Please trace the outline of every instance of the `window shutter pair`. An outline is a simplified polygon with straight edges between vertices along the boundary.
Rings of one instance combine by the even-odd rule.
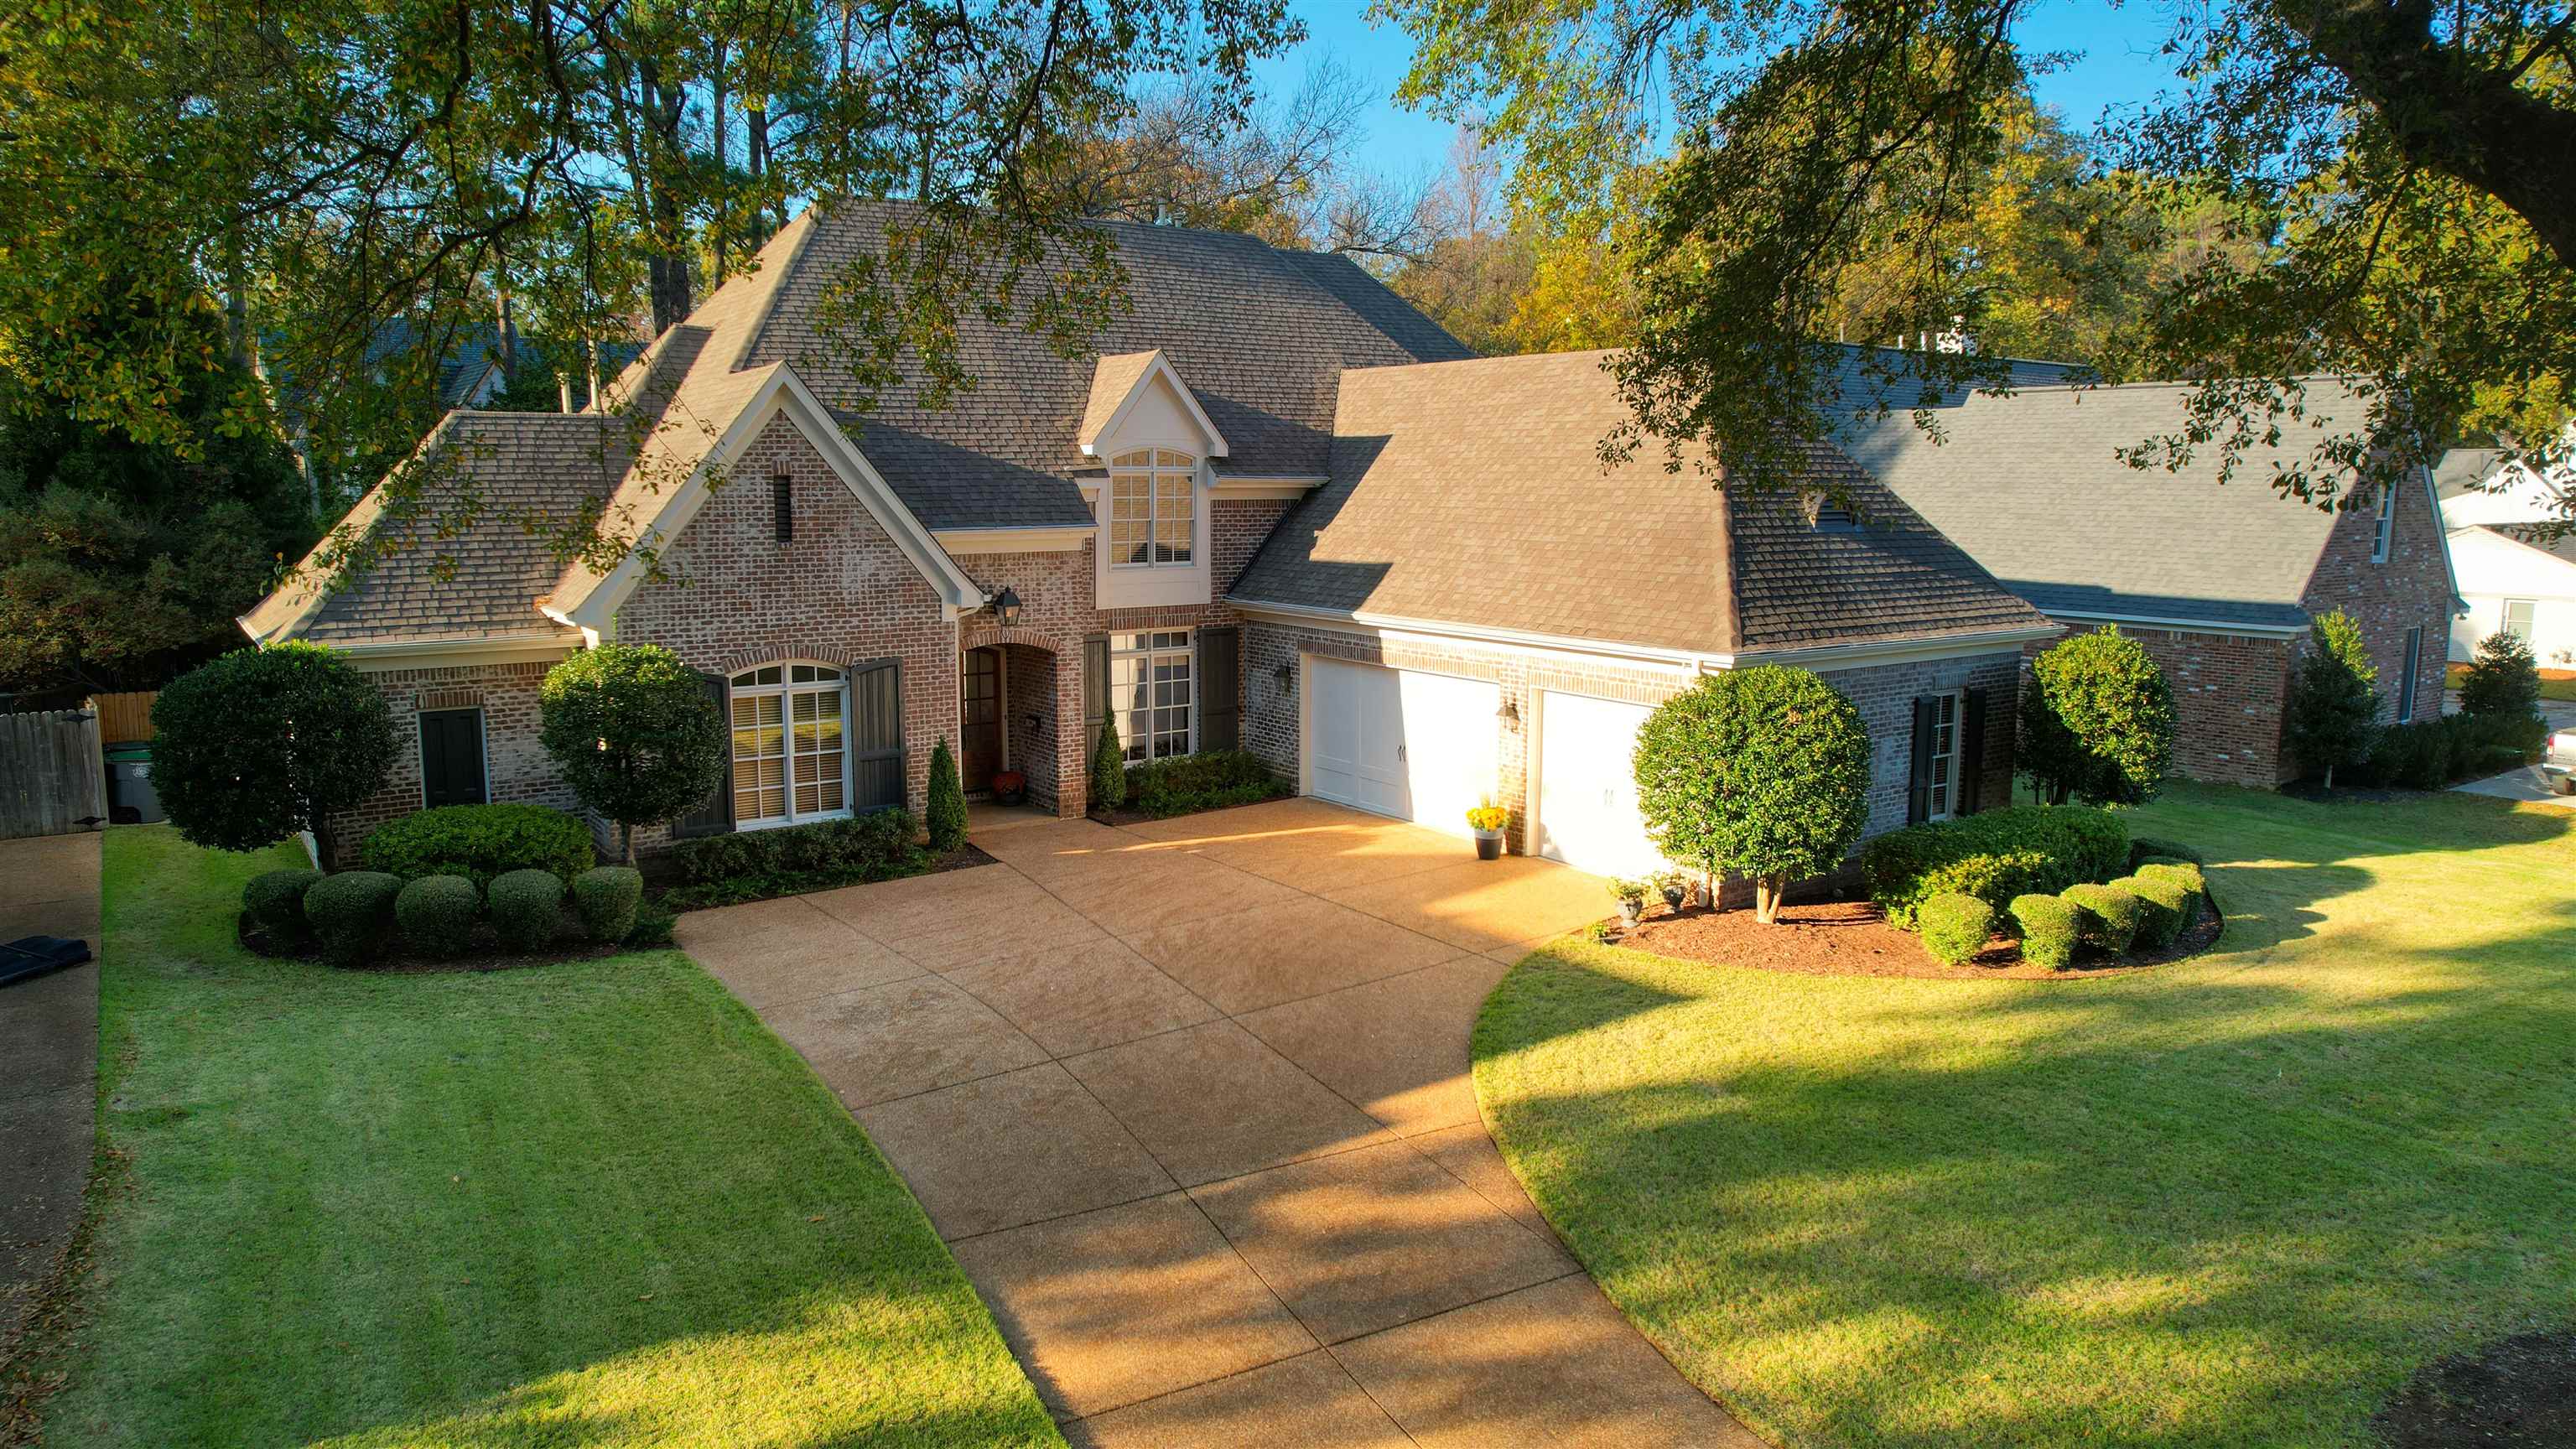
[[[718,674],[701,674],[701,680],[719,717],[728,727],[728,744],[724,752],[724,763],[710,795],[671,824],[671,833],[674,839],[693,838],[728,833],[734,829],[732,752],[729,741],[729,691],[726,677]]]
[[[1241,703],[1240,630],[1234,627],[1204,628],[1196,633],[1200,692],[1199,748],[1204,751],[1240,749],[1240,707]]]
[[[1987,691],[1980,689],[1965,691],[1956,723],[1958,734],[1952,772],[1950,811],[1953,816],[1971,815],[1981,808],[1981,788],[1984,769]],[[1932,816],[1933,767],[1941,696],[1927,695],[1914,699],[1907,814],[1908,825],[1926,823]]]
[[[1932,770],[1938,713],[1938,696],[1918,696],[1913,703],[1913,724],[1911,742],[1907,814],[1907,825],[1921,824],[1929,820],[1931,815]]]
[[[1083,696],[1084,706],[1082,759],[1089,761],[1109,712],[1109,641],[1105,633],[1085,637],[1082,644]]]
[[[485,803],[482,710],[469,708],[421,712],[417,717],[423,773],[423,799],[426,807]]]

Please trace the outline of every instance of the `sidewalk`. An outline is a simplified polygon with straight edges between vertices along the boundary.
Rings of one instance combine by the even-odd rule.
[[[55,1263],[77,1223],[94,1141],[99,969],[95,961],[0,990],[0,1184],[0,1318],[0,1348],[15,1339],[35,1289]],[[95,953],[100,947],[100,834],[83,834],[0,841],[0,942],[38,934],[86,939]]]

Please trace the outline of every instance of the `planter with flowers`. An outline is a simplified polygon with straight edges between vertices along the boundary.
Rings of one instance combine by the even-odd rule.
[[[1503,854],[1504,830],[1509,818],[1508,810],[1498,805],[1489,796],[1482,799],[1479,805],[1466,811],[1466,819],[1474,833],[1479,860],[1495,860]]]
[[[995,773],[991,782],[991,794],[995,803],[1006,806],[1020,805],[1026,798],[1027,784],[1026,776],[1022,772],[1005,770]]]

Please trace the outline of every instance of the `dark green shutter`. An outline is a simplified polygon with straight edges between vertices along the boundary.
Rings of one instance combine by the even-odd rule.
[[[855,667],[850,674],[851,716],[850,745],[854,810],[862,813],[906,805],[906,765],[902,723],[902,697],[899,665],[894,660]]]
[[[1231,751],[1240,748],[1241,677],[1240,664],[1240,629],[1231,626],[1201,629],[1197,635],[1200,696],[1199,748],[1204,751]]]
[[[723,765],[710,795],[671,824],[672,838],[692,838],[727,833],[734,830],[732,754],[728,686],[725,676],[701,673],[701,679],[719,719],[726,723]]]
[[[1938,716],[1938,697],[1922,696],[1914,701],[1910,768],[1907,799],[1907,824],[1925,823],[1930,817],[1931,767]]]
[[[418,715],[425,807],[486,803],[481,709],[467,708],[423,712]]]
[[[1082,655],[1084,716],[1083,757],[1088,760],[1096,746],[1109,712],[1109,642],[1106,635],[1091,635],[1082,640]]]
[[[1982,789],[1985,770],[1988,692],[1982,688],[1965,691],[1961,724],[1959,775],[1954,791],[1957,801],[1954,812],[1960,815],[1973,814],[1982,808]]]

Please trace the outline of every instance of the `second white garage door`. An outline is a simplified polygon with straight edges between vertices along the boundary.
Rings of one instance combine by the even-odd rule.
[[[1465,812],[1495,790],[1495,739],[1501,691],[1490,682],[1313,658],[1307,660],[1309,791],[1318,797],[1457,834],[1466,834]]]
[[[1631,761],[1637,732],[1650,712],[1645,706],[1546,691],[1541,697],[1540,775],[1538,789],[1539,853],[1581,869],[1610,876],[1638,876],[1665,868],[1647,837],[1638,806]]]

